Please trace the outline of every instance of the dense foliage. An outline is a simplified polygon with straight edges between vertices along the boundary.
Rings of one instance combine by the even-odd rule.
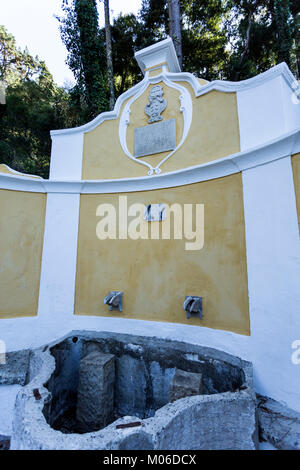
[[[68,93],[56,85],[44,62],[32,57],[27,50],[23,51],[17,48],[14,37],[8,33],[4,27],[0,25],[0,77],[1,85],[5,92],[5,104],[0,104],[0,161],[21,172],[32,173],[47,177],[49,169],[49,158],[51,146],[50,129],[72,126],[76,121],[70,107],[70,98]]]
[[[182,69],[206,79],[242,80],[253,76],[285,60],[298,79],[300,74],[300,0],[183,0],[179,1],[180,15],[175,7],[175,18],[170,18],[170,4],[179,4],[173,0],[142,0],[139,15],[121,15],[113,21],[108,35],[108,26],[106,17],[106,28],[99,28],[99,13],[104,19],[104,5],[108,8],[109,0],[62,0],[62,16],[58,18],[61,38],[68,51],[67,63],[75,76],[75,85],[69,89],[60,88],[55,83],[44,62],[17,47],[13,37],[0,25],[0,81],[6,90],[6,104],[0,104],[0,160],[19,171],[33,173],[47,177],[51,144],[49,130],[59,128],[71,127],[85,123],[103,111],[108,110],[112,95],[111,72],[107,70],[107,45],[107,38],[111,35],[113,81],[114,93],[117,97],[140,80],[142,75],[133,56],[136,51],[173,34],[172,21],[181,25]]]
[[[76,81],[76,85],[71,92],[72,101],[77,107],[79,115],[79,122],[84,122],[94,117],[100,113],[108,109],[105,50],[104,36],[103,31],[100,31],[98,24],[98,13],[96,0],[63,0],[62,9],[64,13],[63,17],[59,18],[61,37],[68,50],[68,54],[67,63],[74,75]]]

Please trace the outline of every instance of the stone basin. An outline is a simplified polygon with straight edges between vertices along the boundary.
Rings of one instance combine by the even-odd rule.
[[[148,337],[102,332],[75,331],[58,341],[30,352],[28,364],[27,383],[18,393],[14,411],[11,449],[52,450],[136,450],[257,449],[256,401],[252,381],[252,364],[218,350],[182,342]],[[113,389],[106,389],[107,396],[103,403],[109,403],[113,407],[110,421],[100,429],[82,429],[76,415],[80,384],[80,371],[85,358],[96,353],[113,356],[115,370]],[[196,375],[202,374],[202,394],[184,397],[170,403],[170,387],[177,369]],[[135,423],[133,427],[116,426]]]

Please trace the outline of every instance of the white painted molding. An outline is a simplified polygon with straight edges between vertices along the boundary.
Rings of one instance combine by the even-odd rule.
[[[8,174],[4,173],[0,173],[0,188],[9,190],[22,191],[42,193],[46,192],[44,185],[45,180],[41,179],[35,179],[37,180],[27,178],[22,176]]]
[[[183,72],[179,74],[169,73],[167,75],[170,80],[175,81],[186,81],[192,86],[197,97],[212,91],[215,90],[225,92],[237,92],[255,88],[277,77],[282,76],[293,91],[295,90],[292,86],[296,79],[285,62],[283,62],[254,77],[237,82],[229,81],[215,80],[204,85],[201,85],[196,77],[192,74],[187,72]]]
[[[290,87],[293,92],[292,84],[295,82],[295,78],[285,63],[282,63],[273,67],[267,71],[252,78],[239,82],[235,82],[216,80],[202,86],[193,74],[187,72],[173,73],[163,73],[155,77],[157,83],[165,77],[171,81],[179,81],[189,83],[192,87],[196,97],[201,96],[215,90],[225,92],[235,92],[254,88],[281,75]],[[144,79],[136,85],[121,95],[117,100],[113,111],[102,113],[90,122],[82,126],[74,128],[51,131],[51,137],[66,134],[72,134],[80,132],[89,132],[106,120],[118,119],[119,114],[122,106],[125,101],[133,96],[142,89],[149,78],[149,74],[146,73]]]
[[[182,146],[188,134],[191,125],[193,110],[192,99],[188,90],[184,87],[173,83],[167,78],[166,73],[162,73],[159,77],[149,77],[149,73],[147,72],[145,77],[145,81],[144,85],[137,94],[132,97],[125,106],[120,118],[119,131],[119,137],[122,148],[125,154],[129,158],[136,163],[144,166],[149,167],[148,176],[157,175],[161,173],[161,166],[174,155],[177,150]],[[173,151],[172,151],[165,157],[154,167],[150,164],[133,156],[128,149],[126,135],[127,137],[127,129],[130,122],[131,106],[144,92],[150,84],[155,84],[162,81],[167,86],[175,89],[180,92],[180,102],[178,105],[179,110],[183,113],[184,125],[183,134],[179,143]]]
[[[181,71],[179,63],[175,49],[172,39],[169,37],[164,40],[143,49],[135,53],[134,57],[137,61],[140,68],[143,74],[145,74],[145,69],[153,68],[159,64],[167,63],[169,68],[170,72],[179,72]]]
[[[300,114],[294,104],[286,102],[289,89],[293,95],[295,79],[286,64],[282,63],[255,77],[239,82],[229,82],[217,80],[204,85],[192,74],[183,72],[177,73],[167,72],[166,66],[162,66],[162,71],[158,76],[150,77],[148,70],[143,80],[118,98],[113,111],[100,114],[91,122],[77,128],[61,130],[51,132],[52,141],[52,152],[50,170],[50,180],[81,180],[84,134],[94,129],[103,122],[107,120],[114,120],[119,117],[123,104],[127,100],[120,117],[119,130],[119,140],[125,156],[148,169],[148,176],[155,176],[160,174],[162,165],[177,152],[184,142],[188,134],[192,120],[193,106],[192,99],[187,88],[177,82],[186,82],[192,87],[196,97],[204,95],[214,90],[224,92],[236,92],[237,96],[241,149],[243,151],[264,143],[300,126]],[[126,134],[130,119],[131,106],[145,91],[149,85],[161,82],[180,91],[182,103],[180,109],[183,113],[184,121],[184,129],[182,138],[178,146],[164,158],[154,167],[151,163],[134,157],[127,147]],[[152,59],[154,65],[164,60],[158,54],[176,55],[171,38],[136,53],[136,57],[145,65],[149,65]]]
[[[37,179],[30,179],[22,176],[0,173],[0,188],[13,190],[46,193],[73,193],[92,194],[129,192],[133,192],[181,186],[222,177],[230,175],[248,169],[263,165],[300,152],[300,128],[267,143],[261,146],[255,147],[208,163],[150,177],[149,176],[118,179],[70,181],[66,181]]]
[[[144,92],[147,88],[149,84],[149,73],[147,72],[145,76],[145,80],[144,80],[143,85],[139,90],[129,101],[124,108],[124,109],[120,118],[119,131],[119,135],[120,143],[124,152],[129,158],[137,163],[147,167],[150,169],[153,167],[148,163],[138,159],[134,158],[131,154],[127,146],[126,136],[127,132],[127,128],[130,123],[130,115],[131,109],[130,111],[131,106]]]

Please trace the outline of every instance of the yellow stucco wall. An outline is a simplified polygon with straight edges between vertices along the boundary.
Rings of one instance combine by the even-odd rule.
[[[171,240],[99,240],[96,235],[96,227],[100,218],[96,216],[96,210],[99,204],[108,203],[114,204],[118,213],[119,195],[115,194],[81,195],[75,304],[75,314],[109,316],[191,324],[232,331],[246,335],[250,334],[248,302],[248,298],[242,182],[241,174],[236,174],[227,177],[180,187],[133,193],[128,193],[128,206],[133,203],[198,204],[205,204],[205,239],[204,248],[199,251],[185,251],[186,240],[174,240],[171,231]],[[203,297],[203,319],[186,319],[182,306],[186,295],[197,295]],[[120,290],[124,292],[123,312],[114,311],[110,313],[102,301],[110,290]],[[154,224],[166,224],[164,220]]]
[[[17,172],[12,169],[5,164],[0,164],[0,173],[10,174],[15,176],[19,176],[31,178],[38,179],[43,179],[40,177],[35,175],[31,175],[23,173]]]
[[[0,164],[0,173],[10,174],[15,175],[16,173],[11,170],[8,166],[4,164]]]
[[[37,315],[40,275],[44,229],[46,194],[13,191],[0,189],[0,300],[0,318],[11,318],[25,316],[32,316]]]
[[[196,98],[192,87],[186,82],[176,82],[187,88],[192,98],[193,106],[193,121],[186,140],[182,146],[161,168],[163,172],[169,172],[192,166],[209,162],[240,151],[240,143],[236,93],[225,93],[217,91],[213,91]],[[145,176],[148,170],[145,166],[137,164],[129,159],[123,151],[119,139],[119,119],[104,122],[91,131],[86,133],[84,138],[82,179],[112,179]],[[134,128],[147,125],[148,116],[143,112],[149,96],[149,87],[131,107],[130,123],[127,132],[127,139],[128,147],[133,153],[133,142]],[[164,90],[164,96],[167,100],[168,105],[162,115],[164,119],[176,118],[177,130],[177,144],[182,136],[183,122],[183,117],[179,110],[179,92],[161,83]],[[143,157],[143,159],[154,166],[160,162],[169,152]]]
[[[298,218],[299,232],[300,234],[300,153],[293,155],[291,159],[292,163],[293,175],[295,192],[296,198],[297,212]]]

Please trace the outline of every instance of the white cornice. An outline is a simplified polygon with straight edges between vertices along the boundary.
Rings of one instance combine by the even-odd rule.
[[[300,152],[300,128],[271,141],[264,145],[231,155],[208,163],[154,176],[137,177],[124,179],[104,180],[62,181],[54,180],[32,179],[22,176],[0,173],[0,189],[46,193],[102,194],[110,193],[133,192],[160,189],[181,186],[209,180],[226,176],[275,161]]]
[[[55,130],[51,131],[51,137],[57,137],[63,135],[70,135],[76,133],[84,133],[92,130],[106,120],[112,120],[118,118],[123,104],[126,100],[137,94],[155,79],[155,82],[163,81],[164,77],[171,81],[178,82],[186,82],[193,88],[196,98],[214,90],[224,92],[241,92],[258,86],[277,77],[282,76],[290,87],[293,92],[294,90],[292,86],[296,79],[295,78],[285,63],[281,63],[262,73],[252,78],[238,82],[234,82],[217,80],[201,85],[196,77],[192,74],[187,72],[173,73],[163,73],[154,77],[149,77],[149,72],[146,72],[144,79],[136,85],[121,95],[117,100],[113,111],[102,113],[90,122],[82,126],[69,129]]]
[[[214,90],[225,92],[237,92],[252,89],[278,77],[282,76],[285,80],[292,90],[294,90],[292,86],[296,79],[286,64],[283,62],[256,76],[242,81],[236,82],[229,81],[215,80],[204,85],[201,85],[195,76],[187,72],[183,72],[179,74],[169,73],[167,75],[168,79],[172,81],[186,81],[192,86],[197,97]]]

